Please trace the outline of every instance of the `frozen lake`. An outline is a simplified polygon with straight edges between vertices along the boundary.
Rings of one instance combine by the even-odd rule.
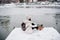
[[[1,38],[3,40],[4,40],[4,37],[5,39],[8,34],[9,31],[11,31],[12,28],[15,27],[20,27],[22,25],[20,25],[22,21],[23,20],[28,16],[32,16],[32,20],[38,24],[44,24],[44,26],[53,27],[57,26],[56,25],[56,21],[54,17],[55,17],[55,14],[59,13],[60,15],[60,8],[17,8],[19,7],[15,8],[16,7],[12,8],[14,7],[8,8],[4,7],[6,8],[0,8],[0,16],[10,16],[10,27],[8,28],[11,28],[7,30],[9,30],[8,32],[6,29],[7,28],[2,28],[0,25]],[[5,35],[2,34],[5,33]],[[47,20],[48,18],[49,20]],[[47,16],[46,17],[46,15],[47,15]],[[40,18],[42,19],[39,19]],[[52,19],[50,19],[50,18],[51,18]],[[45,20],[47,21],[44,21]],[[5,32],[2,32],[3,31]]]

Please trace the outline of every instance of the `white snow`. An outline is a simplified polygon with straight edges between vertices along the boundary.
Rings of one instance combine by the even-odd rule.
[[[38,30],[34,30],[34,32],[30,34],[27,33],[21,30],[21,28],[15,28],[6,39],[7,40],[60,40],[60,38],[59,34],[54,28],[50,27],[51,28],[44,28],[44,29],[40,31]]]
[[[23,8],[27,8],[25,7],[32,8],[43,8],[41,7],[46,8],[58,8],[59,7],[60,9],[60,4],[59,6],[60,3],[54,2],[55,3],[51,3],[47,1],[45,2],[41,2],[33,3],[28,3],[28,5],[25,3],[15,3],[5,4],[1,6],[0,7],[1,8],[12,8],[10,7],[17,8],[15,7]],[[34,0],[34,2],[38,1],[36,0]],[[31,2],[31,0],[29,1]]]

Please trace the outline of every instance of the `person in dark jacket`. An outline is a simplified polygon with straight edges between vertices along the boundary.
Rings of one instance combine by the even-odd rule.
[[[25,25],[26,26],[27,25],[23,22],[22,21],[21,27],[24,32],[26,29]]]

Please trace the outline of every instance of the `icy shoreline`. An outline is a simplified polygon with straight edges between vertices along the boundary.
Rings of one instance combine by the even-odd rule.
[[[60,5],[56,4],[58,5],[54,4],[37,4],[39,5],[35,4],[30,4],[22,3],[18,3],[14,4],[16,3],[12,3],[10,4],[6,4],[2,5],[1,3],[0,8],[60,8]]]

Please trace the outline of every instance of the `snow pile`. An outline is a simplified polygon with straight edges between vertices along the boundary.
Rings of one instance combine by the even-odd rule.
[[[11,4],[5,4],[0,6],[0,8],[8,8],[12,7],[13,8],[17,6],[13,3],[9,3]]]
[[[15,7],[17,6],[13,3],[9,4],[5,4],[4,7]]]

